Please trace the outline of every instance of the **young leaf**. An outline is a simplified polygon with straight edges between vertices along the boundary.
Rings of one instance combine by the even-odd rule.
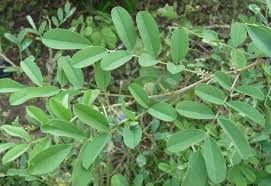
[[[51,139],[48,137],[42,137],[44,138],[40,138],[38,143],[36,143],[32,151],[30,152],[29,159],[30,160],[37,155],[37,154],[46,149],[51,145]]]
[[[185,57],[188,51],[189,46],[189,42],[188,35],[186,31],[182,29],[177,29],[172,32],[170,47],[170,51],[171,57],[174,63],[180,63]]]
[[[57,49],[71,50],[76,49],[83,49],[91,46],[89,40],[83,37],[79,34],[65,29],[53,29],[48,31],[43,35],[42,42],[43,44],[50,48]]]
[[[91,47],[87,48],[79,51],[72,56],[72,66],[76,68],[83,68],[91,65],[103,58],[107,53],[107,51],[105,48],[96,46]]]
[[[15,146],[17,144],[13,143],[1,143],[0,146],[0,153],[1,153]]]
[[[263,115],[255,108],[248,104],[244,102],[238,101],[231,101],[226,103],[227,105],[241,114],[247,117],[253,121],[259,124],[259,125],[264,126],[265,124],[265,120]]]
[[[105,116],[98,111],[86,105],[80,104],[76,104],[74,107],[74,112],[77,117],[84,123],[98,130],[98,131],[107,132],[109,131],[109,124]]]
[[[26,140],[27,141],[31,141],[31,136],[26,132],[24,128],[20,127],[18,127],[10,125],[2,125],[1,128],[1,130],[5,131],[8,134],[12,136],[18,137]]]
[[[179,102],[176,106],[176,111],[181,115],[189,118],[196,119],[213,119],[215,115],[214,114],[212,110],[206,105],[198,102],[186,100],[185,101]]]
[[[223,182],[226,177],[226,166],[224,158],[222,153],[219,147],[215,141],[210,137],[209,137],[205,139],[203,149],[203,155],[205,160],[208,176],[213,183],[217,184]]]
[[[84,140],[86,137],[83,131],[82,131],[75,126],[74,127],[73,123],[65,121],[54,119],[41,126],[41,128],[42,132],[51,134],[55,136],[61,136],[73,138],[79,140]]]
[[[140,143],[142,135],[142,130],[140,126],[136,125],[137,126],[130,126],[132,127],[125,126],[123,129],[123,134],[122,132],[124,144],[129,148],[133,149]]]
[[[4,79],[0,79],[0,93],[10,93],[15,92],[19,90],[24,87],[23,85],[11,79],[7,78],[2,78]]]
[[[209,102],[214,104],[223,105],[225,101],[225,95],[223,91],[219,89],[214,86],[206,84],[199,84],[195,89],[195,94],[201,98],[202,99]]]
[[[247,32],[246,27],[244,24],[236,22],[234,22],[231,26],[231,30],[230,34],[232,42],[235,47],[237,47],[242,44],[245,40],[247,36]]]
[[[139,57],[138,61],[141,66],[143,67],[147,67],[156,65],[156,64],[160,62],[157,60],[151,55],[147,53],[142,53]]]
[[[49,97],[55,95],[59,92],[59,89],[53,86],[45,86],[43,87],[29,87],[20,89],[20,90],[13,93],[11,95],[9,99],[10,104],[13,105],[19,105],[31,99],[39,97]]]
[[[63,120],[70,121],[72,117],[72,115],[71,111],[62,104],[56,99],[55,98],[51,98],[49,101],[48,107],[49,106],[51,112],[58,118]]]
[[[136,21],[139,32],[144,45],[145,50],[149,53],[153,55],[154,57],[158,55],[160,50],[160,35],[158,27],[152,15],[149,13],[145,11],[141,11],[137,14],[136,19]]]
[[[130,49],[130,51],[134,49],[136,42],[136,31],[134,26],[133,21],[131,17],[127,11],[123,8],[121,7],[116,7],[112,9],[111,14],[112,20],[114,24],[118,34],[121,40],[124,44],[129,51]]]
[[[96,99],[99,95],[101,91],[97,89],[91,90],[93,89],[88,89],[90,90],[87,90],[84,94],[82,98],[82,104],[89,105],[91,105]]]
[[[200,151],[196,151],[198,152],[194,152],[190,155],[188,164],[188,168],[185,175],[183,179],[182,186],[205,186],[207,181],[207,173],[205,164],[204,159]]]
[[[175,110],[170,104],[161,102],[163,103],[158,103],[152,106],[148,109],[148,113],[154,117],[164,121],[169,122],[173,121],[177,118],[177,114]]]
[[[40,123],[40,124],[44,124],[48,122],[48,117],[49,117],[46,113],[45,114],[43,110],[35,106],[28,106],[27,105],[26,110],[27,115],[33,119],[34,119]]]
[[[110,82],[111,78],[111,72],[109,71],[104,71],[101,66],[101,63],[95,63],[94,68],[94,76],[97,87],[102,90],[106,90],[106,89]]]
[[[104,56],[101,62],[101,66],[103,70],[108,71],[114,70],[115,69],[123,65],[129,61],[133,56],[133,55],[126,51],[122,50],[118,50],[110,53]]]
[[[115,175],[111,177],[111,186],[129,186],[129,183],[126,177],[120,174],[115,174]]]
[[[169,138],[167,142],[167,150],[173,153],[177,153],[185,150],[191,146],[195,144],[197,144],[204,140],[204,139],[206,136],[204,132],[200,130],[196,129],[185,129],[187,130],[180,131],[173,134],[169,136]]]
[[[25,152],[27,151],[30,146],[29,144],[19,144],[13,147],[7,152],[5,154],[2,159],[2,163],[5,164],[10,162],[13,161],[19,157]]]
[[[244,54],[238,49],[232,49],[231,54],[231,59],[234,67],[238,68],[242,68],[246,66],[247,61]]]
[[[223,88],[227,90],[230,90],[232,85],[232,82],[229,76],[223,72],[221,71],[217,71],[215,74],[215,79],[219,85]]]
[[[219,118],[218,121],[218,123],[221,127],[225,133],[231,140],[234,146],[238,153],[243,159],[247,159],[251,156],[251,152],[249,144],[246,138],[239,128],[234,124],[231,120],[223,118]]]
[[[80,89],[83,85],[84,81],[83,72],[82,73],[81,69],[77,69],[72,66],[72,62],[70,57],[68,56],[65,57],[60,57],[62,58],[58,60],[63,60],[62,62],[62,66],[67,78],[68,78],[69,82],[77,89]]]
[[[40,152],[29,161],[28,172],[32,175],[36,175],[45,174],[50,172],[57,168],[64,160],[71,150],[71,145],[61,144],[57,145],[55,145],[48,148]]]
[[[271,29],[268,27],[256,25],[247,25],[247,29],[250,37],[255,46],[262,52],[264,53],[266,57],[271,57],[271,44],[270,46],[271,40]]]
[[[109,134],[101,134],[101,135],[94,137],[94,139],[86,145],[86,148],[83,154],[82,155],[82,164],[85,169],[88,169],[90,166],[95,160],[102,151],[103,149],[109,141],[111,137]]]
[[[131,94],[138,104],[145,108],[148,108],[149,102],[148,96],[144,89],[138,84],[134,83],[130,84],[128,88]]]
[[[252,85],[240,85],[242,86],[238,86],[235,90],[240,93],[242,93],[249,96],[254,97],[260,100],[264,100],[265,96],[263,92],[258,88]]]

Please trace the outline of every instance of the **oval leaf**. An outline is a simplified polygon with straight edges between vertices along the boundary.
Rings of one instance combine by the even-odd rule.
[[[2,124],[1,129],[4,131],[8,134],[12,136],[18,137],[27,140],[25,141],[29,141],[31,140],[31,136],[27,133],[25,129],[21,127],[19,127],[8,125],[3,125]]]
[[[133,83],[131,84],[130,84],[128,88],[131,94],[138,104],[145,108],[148,108],[149,103],[149,99],[147,94],[143,88],[138,84],[134,83]]]
[[[244,42],[247,36],[247,32],[246,27],[245,25],[241,23],[236,22],[231,25],[231,30],[230,34],[232,42],[235,47],[237,47]]]
[[[110,71],[115,69],[123,65],[129,61],[133,56],[133,55],[126,51],[122,50],[120,50],[110,53],[103,57],[102,62],[101,60],[101,65],[102,69],[106,71]]]
[[[136,125],[137,126],[133,126],[129,127],[127,126],[123,128],[123,134],[122,132],[124,144],[128,147],[132,149],[133,149],[140,143],[142,135],[142,130],[140,126]]]
[[[219,71],[215,73],[215,79],[219,85],[223,88],[227,90],[231,90],[232,82],[229,76],[223,72],[221,71]]]
[[[26,108],[26,112],[29,117],[37,121],[41,124],[44,124],[48,122],[48,117],[49,117],[43,110],[38,107],[32,106],[27,106]]]
[[[260,100],[264,100],[265,96],[263,92],[258,88],[252,85],[242,85],[238,87],[235,90],[240,93],[242,93],[249,96],[254,97]]]
[[[167,103],[158,103],[152,106],[152,107],[148,109],[148,113],[154,117],[167,122],[170,122],[175,120],[177,116],[177,114],[175,110],[172,106]]]
[[[30,145],[28,144],[19,144],[17,145],[12,148],[4,155],[2,159],[2,163],[5,164],[9,162],[13,161],[19,157],[25,152],[27,151]]]
[[[211,85],[205,84],[199,84],[195,89],[195,94],[201,98],[202,99],[209,102],[214,104],[223,105],[225,101],[225,95],[223,91]]]
[[[70,121],[72,117],[72,115],[71,111],[62,104],[57,100],[55,98],[51,98],[48,105],[51,112],[58,118],[63,120]]]
[[[177,29],[172,32],[170,47],[170,51],[171,57],[174,63],[180,63],[185,57],[188,51],[189,46],[189,42],[188,35],[186,31],[182,29]]]

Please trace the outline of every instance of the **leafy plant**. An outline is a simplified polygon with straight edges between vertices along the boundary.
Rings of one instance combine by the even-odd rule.
[[[137,29],[128,12],[120,7],[115,7],[111,13],[113,23],[123,45],[113,50],[104,48],[108,45],[95,45],[83,36],[69,29],[53,28],[37,33],[45,46],[55,51],[56,67],[55,81],[45,81],[33,55],[22,60],[19,67],[32,82],[32,85],[25,85],[8,78],[0,80],[0,93],[10,94],[9,101],[11,105],[20,105],[38,97],[43,100],[46,110],[32,105],[26,106],[26,111],[30,127],[26,130],[20,123],[1,126],[6,141],[0,145],[0,151],[5,153],[1,162],[5,165],[20,159],[27,159],[25,167],[16,171],[23,171],[23,177],[44,180],[60,173],[68,175],[73,185],[88,185],[91,181],[96,185],[109,185],[116,186],[133,184],[138,185],[203,185],[228,184],[237,185],[270,183],[270,140],[271,116],[270,61],[267,57],[271,57],[271,30],[261,16],[256,24],[234,22],[229,33],[229,40],[226,44],[214,30],[203,29],[199,30],[183,27],[173,27],[171,31],[171,40],[168,46],[164,46],[157,23],[152,15],[146,11],[139,12],[136,16]],[[217,51],[224,62],[202,66],[194,63],[189,53],[193,50],[188,46],[191,40],[205,44]],[[136,74],[129,78],[128,84],[116,91],[108,87],[118,81],[115,70],[120,69],[124,71],[127,66],[136,67]],[[94,66],[94,84],[84,80],[84,74],[89,66]],[[58,24],[54,23],[58,28],[65,17],[59,8]],[[161,60],[163,47],[168,48],[168,55]],[[155,162],[150,169],[146,161]],[[128,156],[128,166],[122,163]],[[28,20],[34,29],[34,22]],[[159,170],[157,176],[153,170]],[[137,163],[140,169],[135,169]],[[38,135],[32,132],[39,131]],[[20,43],[14,42],[20,47]],[[68,169],[71,164],[72,170]]]

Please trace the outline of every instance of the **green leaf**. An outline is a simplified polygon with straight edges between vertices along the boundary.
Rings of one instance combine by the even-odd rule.
[[[127,51],[122,50],[118,50],[113,52],[112,52],[104,56],[101,62],[101,66],[103,70],[108,71],[114,70],[115,69],[123,65],[129,61],[134,56]]]
[[[185,66],[180,64],[181,65],[177,65],[173,63],[168,62],[167,65],[167,70],[172,74],[176,74],[183,71],[185,68]]]
[[[89,169],[85,169],[82,165],[82,162],[83,156],[85,152],[87,144],[84,144],[81,148],[77,159],[76,159],[75,163],[73,167],[72,174],[72,186],[88,186],[89,182],[90,182],[92,177],[91,172]]]
[[[111,72],[109,71],[104,71],[101,66],[101,63],[95,63],[94,68],[94,76],[97,87],[102,90],[106,90],[106,89],[110,82],[111,78]]]
[[[129,186],[129,183],[126,177],[120,174],[115,174],[115,175],[111,177],[111,186]]]
[[[4,79],[0,79],[0,93],[10,93],[15,92],[19,90],[24,87],[23,85],[11,79],[7,78],[2,78]]]
[[[160,35],[158,27],[155,21],[155,20],[151,14],[145,11],[141,11],[137,13],[136,17],[136,21],[138,29],[146,51],[154,56],[156,56],[159,54],[160,48]]]
[[[74,112],[77,117],[84,123],[98,130],[98,131],[107,132],[109,131],[109,124],[105,116],[98,111],[86,105],[80,104],[76,104],[74,107]]]
[[[93,47],[86,48],[84,49],[79,51],[72,56],[72,66],[76,68],[83,68],[91,65],[100,60],[107,54],[107,50],[106,49],[102,47],[95,46]]]
[[[1,130],[5,131],[5,132],[11,136],[13,136],[21,138],[26,140],[27,141],[31,141],[31,136],[26,132],[24,128],[20,127],[13,126],[9,125],[2,125],[1,128]]]
[[[214,86],[206,84],[199,84],[195,89],[195,94],[201,98],[202,99],[209,102],[214,104],[223,105],[225,101],[225,97],[226,99],[224,92],[218,88],[217,88]]]
[[[82,87],[84,82],[83,71],[82,73],[81,69],[74,68],[72,65],[72,61],[70,57],[68,56],[64,56],[66,57],[62,57],[58,60],[62,60],[62,66],[67,78],[72,85],[77,89],[83,88]]]
[[[237,68],[242,68],[246,66],[247,61],[245,55],[238,49],[232,49],[231,54],[231,58],[233,66]]]
[[[196,151],[198,152],[194,152],[190,155],[188,164],[188,168],[182,182],[182,186],[205,186],[207,182],[207,173],[205,164],[204,159],[200,151]]]
[[[90,46],[90,44],[89,40],[83,37],[79,34],[65,29],[53,29],[48,31],[43,35],[42,42],[43,44],[50,48],[57,49],[71,50],[76,49],[82,49],[86,48]]]
[[[89,105],[91,105],[96,99],[99,95],[101,91],[97,89],[91,90],[93,89],[88,89],[90,90],[87,90],[84,94],[82,98],[82,104]]]
[[[36,143],[32,151],[30,152],[29,159],[30,160],[37,155],[37,154],[46,149],[51,145],[51,139],[48,137],[42,137],[44,138],[40,138],[38,143]]]
[[[33,119],[34,119],[40,123],[40,124],[44,124],[48,122],[48,115],[41,109],[35,106],[28,106],[27,105],[26,110],[27,115]]]
[[[271,57],[271,44],[270,46],[271,40],[271,29],[268,27],[256,25],[247,25],[247,29],[250,37],[255,46],[262,52],[267,56],[265,57]]]
[[[251,150],[248,142],[246,138],[239,128],[234,124],[234,122],[228,119],[223,118],[219,118],[218,121],[218,123],[221,127],[225,133],[231,140],[235,148],[240,156],[244,159],[248,159],[251,155]]]
[[[142,53],[139,57],[138,61],[139,63],[142,67],[146,67],[153,66],[159,63],[159,61],[157,60],[151,55],[147,53]]]
[[[177,117],[177,114],[175,110],[170,104],[161,102],[163,103],[158,103],[152,106],[148,109],[148,113],[154,117],[161,120],[168,122],[174,121]]]
[[[56,76],[57,76],[56,78],[58,83],[59,83],[61,87],[63,87],[68,83],[68,79],[64,71],[63,66],[63,61],[65,61],[65,57],[62,57],[62,56],[58,58],[57,63],[57,72]]]
[[[139,84],[133,83],[131,84],[130,84],[128,88],[131,94],[138,104],[145,108],[148,108],[149,103],[149,99],[147,94],[143,88],[143,86],[142,88]]]
[[[170,51],[171,57],[174,63],[180,63],[185,57],[188,51],[189,47],[189,40],[188,35],[186,31],[182,29],[177,29],[172,32],[170,47]]]
[[[46,124],[41,126],[41,128],[42,132],[51,134],[52,135],[57,136],[61,136],[73,138],[79,140],[84,140],[86,137],[83,131],[82,131],[75,126],[74,127],[73,123],[61,120],[56,119],[52,119],[54,120],[51,120],[47,123]]]
[[[95,160],[102,151],[111,138],[112,137],[108,134],[101,134],[101,135],[94,137],[93,140],[86,145],[86,148],[83,154],[82,155],[82,164],[85,169],[88,169],[90,166]]]
[[[246,117],[257,123],[262,126],[266,125],[265,124],[265,119],[263,115],[255,108],[248,104],[244,102],[238,101],[231,101],[226,103],[227,105],[241,114]]]
[[[10,162],[13,161],[19,157],[25,152],[27,151],[30,146],[29,144],[19,144],[13,147],[6,153],[5,154],[2,159],[2,163],[5,164]]]
[[[187,100],[180,102],[176,105],[176,109],[179,114],[186,117],[194,119],[213,119],[215,116],[212,110],[206,105],[198,102]]]
[[[264,100],[265,96],[263,92],[258,88],[252,85],[240,85],[242,86],[238,86],[235,90],[240,93],[242,93],[249,96],[254,97],[260,100]]]
[[[219,85],[223,88],[227,90],[231,90],[232,82],[229,76],[225,73],[221,71],[217,71],[215,74],[215,79]]]
[[[58,118],[63,120],[70,121],[72,117],[72,115],[71,111],[62,104],[56,99],[55,98],[51,98],[48,105],[51,112]]]
[[[246,26],[244,24],[236,22],[233,22],[231,26],[231,30],[230,34],[232,42],[235,47],[238,47],[240,45],[246,40],[247,34]]]
[[[123,134],[122,132],[124,144],[129,148],[133,149],[140,143],[142,136],[142,130],[140,126],[136,125],[137,126],[129,126],[131,127],[125,126],[123,129]]]
[[[45,174],[50,172],[57,168],[64,160],[69,153],[70,153],[72,146],[70,145],[62,144],[58,144],[60,145],[55,145],[48,148],[40,152],[29,161],[28,172],[33,175],[36,175]]]
[[[187,130],[180,131],[173,134],[169,136],[169,138],[167,142],[167,150],[173,153],[177,153],[185,150],[191,146],[195,144],[197,144],[204,140],[204,139],[206,136],[204,132],[200,130],[196,129],[185,129]]]
[[[121,40],[129,51],[133,50],[136,44],[136,32],[133,21],[131,17],[127,11],[124,8],[120,7],[116,7],[112,9],[111,14],[112,20],[114,24],[118,34]]]
[[[22,69],[31,80],[34,83],[39,86],[42,86],[43,84],[43,79],[42,74],[39,68],[34,61],[36,59],[32,56],[29,56],[29,57],[25,59],[25,60],[20,63],[20,65]]]
[[[13,143],[8,143],[10,142],[6,143],[1,143],[0,146],[0,153],[1,153],[15,146],[17,144]]]
[[[13,93],[11,95],[9,99],[10,104],[13,105],[19,105],[31,99],[39,97],[49,97],[55,95],[59,92],[59,89],[57,87],[51,86],[46,86],[42,87],[29,87],[20,89],[20,90]]]
[[[219,147],[215,141],[215,140],[210,137],[209,137],[205,139],[203,149],[203,155],[205,160],[208,176],[212,182],[216,184],[220,183],[224,181],[226,177],[226,166],[224,158],[222,153]]]

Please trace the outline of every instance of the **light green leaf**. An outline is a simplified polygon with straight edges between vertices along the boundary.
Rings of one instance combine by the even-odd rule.
[[[102,151],[111,138],[112,137],[108,134],[101,134],[101,135],[94,137],[93,140],[86,145],[86,148],[83,154],[82,155],[82,164],[85,169],[88,169],[90,166],[95,160]]]
[[[231,58],[233,66],[237,68],[242,68],[246,66],[247,61],[245,55],[238,49],[232,49],[231,54]]]
[[[72,66],[76,68],[83,68],[91,65],[100,60],[107,54],[107,50],[105,48],[96,46],[91,47],[87,48],[79,51],[72,56]]]
[[[76,49],[82,49],[86,48],[90,46],[90,44],[89,40],[83,37],[79,34],[65,29],[53,29],[48,31],[43,35],[42,42],[43,44],[50,48],[57,49],[71,50]]]
[[[195,144],[197,144],[204,140],[204,139],[206,136],[204,132],[200,130],[196,129],[185,129],[187,130],[180,131],[173,134],[169,136],[169,138],[167,142],[167,150],[173,153],[177,153],[185,150],[191,146]]]
[[[101,62],[101,66],[103,70],[108,71],[114,70],[115,69],[123,65],[129,61],[134,56],[127,51],[122,50],[118,50],[110,53],[104,56]]]
[[[244,102],[238,101],[231,101],[226,103],[227,105],[241,114],[246,117],[247,117],[253,121],[263,126],[265,125],[265,119],[263,115],[255,108],[248,104]]]
[[[177,118],[177,114],[175,110],[170,104],[161,102],[163,103],[157,103],[149,108],[148,111],[149,114],[154,117],[164,121],[169,122],[173,121]]]
[[[18,127],[10,125],[2,125],[1,128],[1,130],[5,131],[8,134],[12,136],[18,137],[26,140],[27,141],[31,141],[31,136],[26,132],[24,128],[20,127]]]
[[[0,153],[1,153],[11,148],[12,147],[13,147],[17,144],[13,143],[8,143],[10,142],[6,143],[1,143],[0,146]]]
[[[231,140],[234,146],[238,153],[243,159],[247,159],[251,156],[251,152],[249,144],[246,138],[239,128],[234,124],[234,122],[228,119],[223,118],[219,118],[218,120],[218,124],[219,124],[225,133]]]
[[[10,93],[15,92],[19,90],[24,87],[23,85],[11,79],[7,78],[2,78],[4,79],[0,79],[0,93]]]
[[[247,29],[250,37],[255,46],[262,52],[264,53],[266,57],[271,57],[271,44],[270,46],[271,40],[271,29],[267,27],[263,26],[255,25],[247,25]]]
[[[39,68],[34,61],[36,59],[32,56],[30,56],[28,57],[20,63],[20,65],[22,69],[31,80],[34,83],[39,86],[42,86],[43,84],[43,79],[42,74]]]
[[[95,63],[94,68],[94,76],[97,87],[102,90],[105,90],[109,84],[111,79],[111,72],[109,71],[104,71],[101,67],[101,63]]]
[[[56,119],[52,119],[54,120],[51,120],[47,123],[41,126],[41,128],[42,132],[51,134],[52,135],[57,136],[61,136],[73,138],[79,140],[84,140],[86,137],[83,131],[82,131],[75,126],[74,127],[73,123],[61,120]]]
[[[176,74],[183,71],[185,68],[185,66],[181,64],[179,65],[177,65],[173,63],[168,62],[167,65],[167,70],[172,74]]]
[[[107,132],[109,131],[109,125],[107,120],[103,114],[102,114],[98,111],[86,105],[80,104],[76,104],[74,107],[74,112],[77,117],[84,123],[98,130],[98,131]]]
[[[224,158],[222,153],[219,147],[215,141],[215,140],[210,137],[206,138],[205,139],[203,149],[203,155],[205,160],[208,176],[213,183],[217,184],[223,182],[226,177],[226,166]]]
[[[29,161],[28,172],[33,175],[36,175],[45,174],[50,172],[57,168],[64,160],[69,153],[70,153],[72,146],[70,145],[62,144],[58,144],[60,145],[55,145],[48,148],[40,152]]]
[[[126,177],[120,174],[115,174],[115,175],[111,177],[111,186],[129,186],[129,183]]]
[[[65,57],[62,57],[62,56],[58,58],[57,63],[57,72],[56,76],[57,82],[61,85],[59,86],[63,87],[68,83],[68,79],[64,71],[63,66],[63,61],[65,61]]]
[[[72,115],[71,111],[67,108],[61,103],[56,99],[55,98],[51,98],[48,105],[51,112],[58,118],[63,120],[70,121],[72,117]]]
[[[112,20],[114,24],[118,34],[121,40],[124,44],[128,50],[133,50],[135,46],[136,42],[136,32],[133,21],[131,17],[127,11],[124,8],[120,7],[116,7],[112,9],[111,14]]]
[[[206,84],[199,84],[195,89],[195,94],[201,98],[202,99],[209,102],[214,104],[223,105],[225,101],[225,97],[226,99],[224,92],[218,88],[217,88],[214,86]]]
[[[123,129],[123,134],[122,132],[124,144],[128,147],[132,149],[133,149],[140,143],[142,136],[142,130],[140,126],[138,125],[134,126],[129,126],[131,127],[125,126]]]
[[[137,13],[136,20],[137,26],[146,51],[154,56],[156,56],[159,54],[160,48],[160,35],[158,27],[155,21],[155,20],[151,14],[145,11],[141,11]]]
[[[204,159],[200,151],[196,151],[198,152],[194,152],[190,155],[188,164],[188,168],[182,182],[182,186],[205,186],[207,181],[207,173],[205,164]]]
[[[217,71],[215,74],[215,79],[219,85],[223,88],[227,90],[230,90],[232,85],[232,82],[229,76],[225,73],[221,71]]]
[[[87,90],[84,94],[82,98],[82,104],[89,105],[91,105],[96,99],[99,95],[101,91],[97,89],[91,90],[93,89],[88,89],[90,90]]]
[[[182,29],[177,29],[172,32],[170,47],[170,51],[171,57],[174,63],[180,63],[185,57],[188,51],[189,45],[189,40],[188,35],[186,31]]]
[[[44,124],[48,122],[48,115],[41,109],[35,106],[27,106],[26,108],[26,112],[28,116],[34,119],[40,123],[40,124]]]
[[[160,62],[157,60],[151,55],[147,53],[142,53],[139,57],[138,61],[141,66],[143,67],[147,67],[156,65],[156,64]]]
[[[242,44],[245,40],[247,36],[247,32],[246,27],[244,24],[236,22],[234,22],[233,24],[232,22],[231,28],[231,32],[230,34],[232,42],[235,47],[237,47]]]
[[[145,108],[148,108],[149,103],[149,99],[147,94],[143,88],[143,86],[142,88],[139,84],[133,83],[131,84],[130,84],[128,88],[131,94],[138,104]]]
[[[19,105],[31,99],[39,97],[49,97],[55,95],[59,92],[59,89],[57,87],[51,86],[46,86],[42,87],[29,87],[20,89],[20,90],[13,93],[11,95],[9,99],[10,104],[13,105]]]
[[[176,105],[176,111],[181,115],[189,118],[196,119],[213,119],[215,116],[212,110],[206,105],[198,102],[187,100],[180,102]]]
[[[264,100],[265,96],[263,92],[258,88],[252,85],[240,85],[242,86],[238,86],[235,90],[240,93],[242,93],[249,96],[254,97],[260,100]]]
[[[19,144],[13,147],[7,152],[5,154],[2,159],[2,163],[5,164],[10,162],[13,161],[19,157],[25,152],[27,151],[30,146],[29,144]]]
[[[30,152],[29,159],[30,160],[37,155],[37,154],[46,149],[51,145],[51,139],[48,137],[42,137],[44,138],[40,138],[38,143],[34,144],[36,145],[34,146],[32,151]]]

